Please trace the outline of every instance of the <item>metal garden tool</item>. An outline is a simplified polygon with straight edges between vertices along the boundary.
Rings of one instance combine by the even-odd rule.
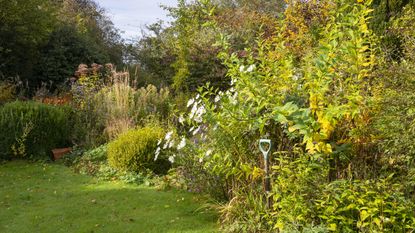
[[[272,201],[270,197],[269,198],[269,193],[271,190],[271,185],[269,171],[269,152],[270,154],[272,144],[270,139],[260,139],[259,142],[259,148],[263,155],[264,161],[265,178],[264,179],[264,189],[266,193],[267,199],[268,208],[271,208],[272,204]]]

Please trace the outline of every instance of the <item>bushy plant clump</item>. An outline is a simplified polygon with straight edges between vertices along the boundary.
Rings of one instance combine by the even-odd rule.
[[[18,101],[6,104],[0,108],[0,159],[22,158],[41,159],[47,159],[51,154],[51,150],[55,148],[70,146],[71,142],[71,134],[72,130],[71,117],[72,108],[65,106],[52,106],[34,102],[23,102]]]
[[[157,174],[162,174],[167,172],[170,167],[170,163],[162,156],[156,159],[153,157],[159,140],[164,136],[164,131],[161,127],[155,126],[147,126],[147,127],[131,130],[121,135],[115,140],[108,144],[108,159],[109,165],[120,170],[125,171],[141,172],[149,169]]]
[[[331,231],[344,232],[412,232],[415,228],[415,218],[413,213],[414,203],[404,197],[401,185],[392,181],[391,176],[383,179],[362,181],[360,180],[339,180],[331,183],[324,188],[321,197],[319,197],[316,204],[319,217],[325,222]]]
[[[98,173],[102,164],[106,163],[107,159],[107,145],[103,145],[98,147],[84,152],[80,151],[80,152],[76,151],[64,157],[64,163],[70,166],[78,173],[94,176]]]

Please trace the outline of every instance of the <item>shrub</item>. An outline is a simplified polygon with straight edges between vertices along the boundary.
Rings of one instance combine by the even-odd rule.
[[[154,153],[156,150],[157,142],[164,134],[163,129],[156,126],[148,126],[143,128],[128,131],[125,133],[120,135],[116,140],[109,143],[108,146],[108,161],[110,165],[120,170],[124,171],[141,172],[149,169],[157,174],[163,174],[167,172],[170,167],[170,163],[161,155],[156,161],[154,158]]]
[[[103,162],[107,160],[107,145],[103,145],[96,148],[85,152],[82,157],[83,159],[96,162]]]
[[[414,222],[415,218],[413,210],[414,206],[412,202],[404,197],[401,185],[396,183],[391,183],[390,177],[385,179],[360,181],[358,180],[351,181],[345,180],[340,180],[333,182],[326,186],[319,200],[317,200],[317,209],[320,219],[325,222],[331,231],[344,232],[413,232],[415,227]]]
[[[76,144],[87,147],[88,149],[93,148],[105,143],[105,138],[103,134],[105,127],[105,121],[101,113],[97,111],[100,105],[96,98],[96,94],[104,87],[104,81],[106,78],[105,73],[99,72],[102,70],[102,66],[94,64],[94,68],[89,68],[85,64],[81,64],[75,73],[76,79],[75,77],[76,82],[72,83],[71,89],[71,93],[73,97],[73,101],[72,103],[76,109],[75,116],[74,132],[76,136]]]
[[[0,108],[0,159],[10,159],[14,157],[21,157],[35,159],[44,159],[49,157],[52,149],[60,147],[65,147],[70,145],[71,137],[71,122],[70,115],[72,109],[66,106],[60,107],[52,106],[34,102],[23,102],[18,101],[9,103]]]

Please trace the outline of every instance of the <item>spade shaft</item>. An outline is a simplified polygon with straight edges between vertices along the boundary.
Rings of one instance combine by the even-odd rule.
[[[266,195],[268,208],[271,208],[272,206],[272,200],[269,194],[271,190],[271,186],[269,170],[269,153],[271,150],[271,140],[267,139],[260,139],[259,142],[259,148],[263,155],[264,163],[265,178],[264,179],[264,188]]]

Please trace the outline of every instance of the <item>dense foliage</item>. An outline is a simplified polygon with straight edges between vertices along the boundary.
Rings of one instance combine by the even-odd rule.
[[[170,166],[170,164],[167,159],[160,156],[160,158],[156,160],[154,158],[154,152],[157,146],[158,141],[163,135],[164,130],[162,128],[155,126],[152,127],[148,126],[143,128],[128,131],[119,136],[117,139],[108,144],[108,160],[110,165],[120,170],[138,172],[148,169],[158,174],[166,173]]]
[[[94,1],[86,0],[62,0],[58,1],[42,0],[18,0],[8,1],[2,0],[0,12],[0,79],[4,80],[18,76],[23,80],[27,81],[32,93],[44,82],[50,84],[54,88],[62,84],[72,76],[75,69],[80,63],[102,63],[111,62],[122,65],[123,46],[121,38],[110,20],[105,16],[105,12]]]
[[[370,30],[372,10],[370,3],[347,1],[321,1],[297,2],[288,2],[283,18],[275,20],[275,25],[280,25],[270,36],[258,35],[256,44],[245,49],[243,55],[234,49],[233,37],[221,29],[221,24],[213,19],[207,26],[223,33],[218,43],[221,48],[219,55],[227,69],[227,77],[231,79],[229,90],[223,91],[210,84],[198,89],[197,97],[188,101],[189,112],[183,115],[184,120],[178,128],[178,133],[190,139],[187,148],[171,152],[175,162],[180,171],[186,170],[184,177],[189,184],[199,180],[217,180],[204,183],[222,192],[229,202],[222,207],[224,230],[233,232],[282,231],[296,230],[300,231],[312,228],[341,232],[407,232],[414,228],[413,203],[410,178],[414,176],[409,166],[413,162],[410,150],[411,119],[410,94],[404,91],[410,89],[413,35],[406,24],[412,20],[410,7],[403,11],[402,18],[394,18],[389,29],[400,40],[401,62],[390,61],[390,50],[381,50],[386,43]],[[259,159],[258,138],[270,138],[273,143],[271,178],[272,191],[266,195],[262,187],[262,181],[264,177],[263,160]],[[272,198],[272,206],[268,209],[265,203],[266,198]],[[207,10],[208,15],[216,14]]]
[[[39,159],[49,159],[51,156],[51,150],[55,148],[64,147],[71,144],[72,128],[72,121],[71,117],[72,109],[69,107],[58,107],[32,102],[12,102],[0,107],[0,138],[0,159],[22,158]]]

